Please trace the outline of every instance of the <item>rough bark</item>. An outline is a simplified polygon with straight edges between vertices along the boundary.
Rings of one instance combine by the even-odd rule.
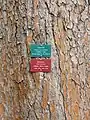
[[[88,1],[82,0],[0,0],[0,120],[90,120],[90,11]],[[29,64],[30,58],[29,51],[29,45],[32,43],[48,43],[52,45],[52,57],[51,55],[52,63],[52,73],[29,73]]]

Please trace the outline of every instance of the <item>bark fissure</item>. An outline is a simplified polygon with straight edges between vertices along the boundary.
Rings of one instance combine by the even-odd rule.
[[[5,0],[0,2],[0,120],[61,120],[89,120],[90,118],[90,58],[90,10],[89,1],[83,0],[43,0],[45,1],[39,0]],[[52,48],[51,58],[52,62],[51,73],[30,73],[30,59],[31,61],[30,52],[30,43],[43,44],[51,44]]]

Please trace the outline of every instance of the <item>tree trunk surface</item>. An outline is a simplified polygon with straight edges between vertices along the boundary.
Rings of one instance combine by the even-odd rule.
[[[90,10],[89,6],[88,1],[82,0],[0,0],[0,120],[90,120]],[[51,57],[52,65],[51,72],[49,73],[40,72],[36,73],[30,73],[29,64],[31,59],[29,46],[31,43],[40,44],[51,44],[52,48]]]

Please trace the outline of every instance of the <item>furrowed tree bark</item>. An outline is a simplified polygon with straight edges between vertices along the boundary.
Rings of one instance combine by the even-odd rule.
[[[82,0],[22,0],[0,0],[0,120],[90,120],[90,7],[88,1]],[[52,48],[52,54],[51,58],[52,62],[52,71],[49,73],[30,73],[29,69],[30,57],[30,51],[29,46],[31,43],[42,44],[51,44]]]

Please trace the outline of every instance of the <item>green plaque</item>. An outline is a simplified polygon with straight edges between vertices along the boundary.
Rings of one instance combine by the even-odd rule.
[[[45,45],[47,44],[43,45],[31,44],[30,47],[31,57],[51,57],[51,45],[47,45],[49,44]]]

